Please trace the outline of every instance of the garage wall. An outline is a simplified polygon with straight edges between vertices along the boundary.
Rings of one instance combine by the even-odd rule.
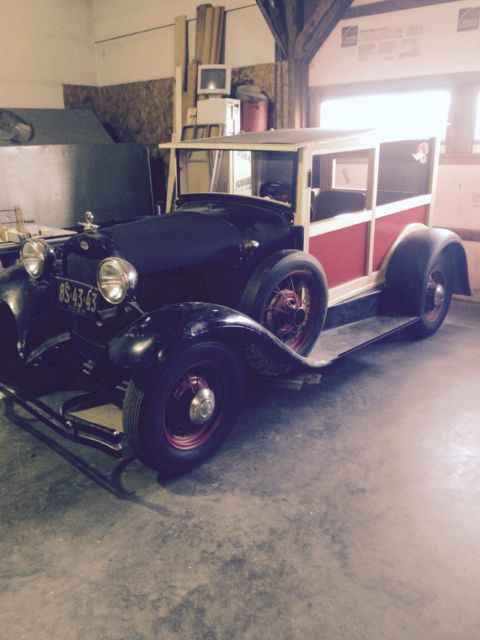
[[[2,36],[0,40],[0,107],[59,108],[64,106],[62,85],[105,86],[149,80],[170,79],[174,73],[173,23],[176,15],[188,15],[190,51],[194,51],[194,37],[197,0],[40,0],[23,0],[19,2],[0,0],[0,14],[2,18]],[[226,7],[226,36],[225,61],[234,67],[274,62],[274,41],[255,3],[251,0],[225,0],[218,3]]]
[[[8,0],[0,0],[0,10],[2,29],[0,41],[0,107],[63,108],[63,92],[62,83],[69,82],[73,83],[92,84],[96,81],[95,72],[94,53],[91,43],[90,17],[88,2],[84,0],[26,0],[19,2]]]
[[[97,68],[97,81],[100,86],[172,77],[174,73],[174,20],[176,16],[187,15],[190,52],[194,52],[194,41],[197,0],[128,0],[91,0],[94,45]],[[274,40],[255,2],[244,0],[223,0],[217,3],[226,8],[225,63],[235,67],[274,62]]]
[[[471,135],[468,131],[473,121],[475,100],[480,88],[480,0],[460,0],[370,16],[356,17],[341,21],[312,61],[309,72],[313,122],[321,100],[326,97],[434,87],[444,87],[452,91],[452,103],[446,153],[441,158],[437,195],[434,211],[435,224],[456,230],[464,241],[468,257],[471,282],[475,300],[480,300],[480,154],[472,152]]]
[[[173,107],[174,73],[174,20],[177,15],[186,15],[188,22],[190,60],[195,50],[195,39],[197,0],[90,0],[97,71],[97,86],[64,85],[65,107],[70,108],[86,107],[93,109],[117,141],[132,141],[148,145],[152,156],[158,155],[157,143],[171,140]],[[232,80],[252,79],[273,98],[275,73],[274,56],[274,41],[255,2],[244,0],[225,0],[220,3],[226,8],[225,27],[225,62],[233,67]]]

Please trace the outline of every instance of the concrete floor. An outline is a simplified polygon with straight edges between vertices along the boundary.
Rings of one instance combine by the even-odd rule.
[[[158,482],[155,474],[134,460],[122,465],[100,453],[67,442],[1,401],[0,446],[0,634],[1,640],[239,640],[331,640],[477,640],[480,633],[480,305],[456,302],[440,332],[428,341],[412,342],[401,334],[342,360],[325,372],[323,384],[299,392],[269,389],[250,391],[239,424],[216,456],[190,475],[168,482]]]

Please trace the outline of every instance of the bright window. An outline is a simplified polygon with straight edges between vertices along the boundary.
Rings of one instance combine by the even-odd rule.
[[[413,92],[366,95],[326,100],[322,103],[320,109],[320,127],[327,129],[364,129],[382,127],[403,127],[407,126],[424,127],[429,131],[433,128],[445,139],[450,102],[450,92],[445,90],[414,91]],[[476,123],[480,138],[480,118]]]

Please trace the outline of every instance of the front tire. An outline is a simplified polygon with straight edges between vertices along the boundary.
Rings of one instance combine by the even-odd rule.
[[[159,367],[145,383],[130,382],[125,397],[123,409],[123,422],[127,441],[140,460],[153,469],[169,474],[182,472],[193,468],[212,454],[223,442],[232,428],[239,411],[243,394],[244,372],[238,356],[226,345],[215,342],[193,344],[183,350],[165,366]]]

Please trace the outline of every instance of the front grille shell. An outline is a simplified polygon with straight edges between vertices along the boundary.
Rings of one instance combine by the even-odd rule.
[[[74,252],[69,252],[64,258],[64,275],[70,279],[90,285],[97,286],[97,274],[98,266],[101,261],[97,258],[86,255],[80,255]]]
[[[63,256],[62,275],[71,280],[91,286],[97,287],[97,273],[100,262],[105,258],[114,254],[112,248],[106,244],[103,237],[86,234],[80,234],[70,240],[64,248]],[[124,324],[125,320],[115,319],[103,326],[98,326],[93,319],[79,316],[71,313],[71,333],[78,347],[84,342],[86,353],[88,350],[88,357],[95,357],[95,352],[103,350],[111,338]],[[112,307],[104,299],[99,297],[99,309],[107,309]]]

